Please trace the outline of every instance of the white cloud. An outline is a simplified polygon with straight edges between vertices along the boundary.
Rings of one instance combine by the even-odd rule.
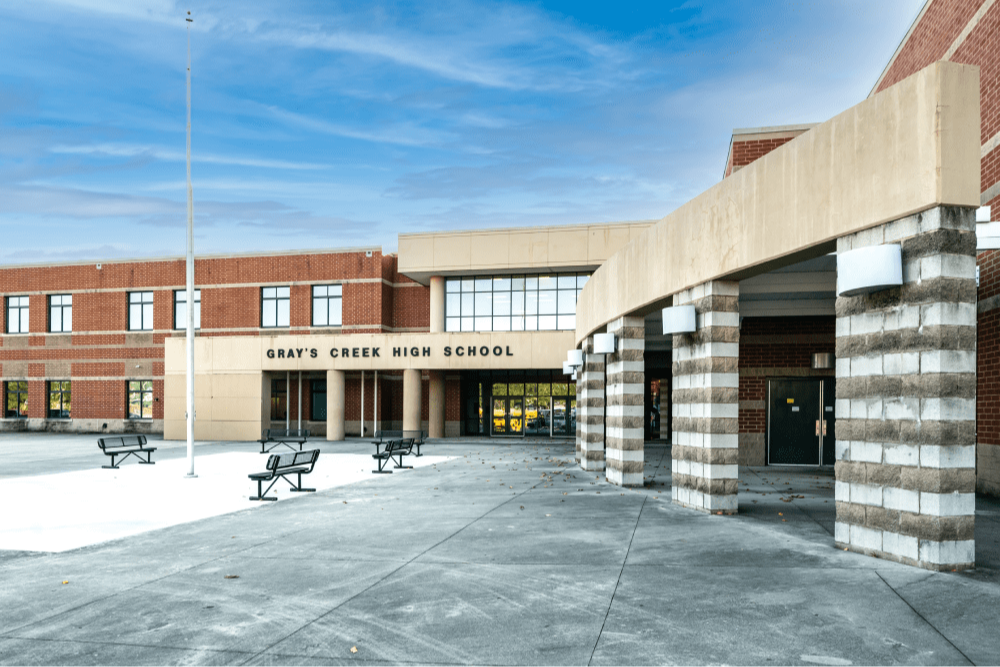
[[[57,145],[48,149],[51,153],[133,158],[134,157],[145,157],[174,162],[186,160],[186,153],[155,146],[145,145],[102,143],[83,145]],[[277,169],[300,170],[326,169],[327,165],[279,160],[209,154],[192,151],[192,163],[220,164]]]

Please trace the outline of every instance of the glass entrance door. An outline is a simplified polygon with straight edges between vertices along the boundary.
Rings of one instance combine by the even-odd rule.
[[[574,436],[576,432],[576,398],[552,397],[552,436]]]
[[[524,436],[525,419],[524,418],[524,397],[494,397],[492,421],[493,425],[492,435],[499,436]]]

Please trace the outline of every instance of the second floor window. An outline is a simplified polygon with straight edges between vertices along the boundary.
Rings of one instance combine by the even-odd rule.
[[[290,287],[264,287],[262,291],[262,327],[289,327],[290,297]]]
[[[187,294],[186,290],[176,290],[174,293],[174,311],[175,315],[174,328],[185,330],[187,327]],[[194,329],[201,329],[201,295],[200,290],[194,290]]]
[[[7,297],[7,333],[29,333],[29,297],[25,296]]]
[[[70,381],[51,381],[49,384],[49,401],[48,418],[63,418],[67,419],[71,417],[71,394]]]
[[[342,285],[331,285],[327,286],[312,286],[312,326],[342,326]]]
[[[50,332],[72,332],[72,295],[51,295],[49,298],[49,309],[50,307],[49,328]]]
[[[146,292],[129,292],[129,330],[134,331],[153,330],[153,291]]]
[[[11,381],[6,383],[5,407],[4,416],[7,418],[24,419],[28,417],[28,383],[25,381]]]

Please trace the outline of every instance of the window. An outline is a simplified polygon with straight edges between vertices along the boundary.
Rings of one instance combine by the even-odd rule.
[[[129,330],[136,331],[149,330],[153,330],[153,292],[135,292],[129,293]]]
[[[176,290],[174,293],[174,329],[179,329],[186,330],[187,326],[187,294],[186,290]],[[201,329],[201,295],[200,290],[194,290],[194,329]]]
[[[7,333],[29,333],[29,297],[25,296],[7,297]]]
[[[583,286],[589,278],[589,274],[564,274],[551,276],[525,275],[447,279],[445,300],[446,332],[482,331],[571,330],[576,326],[575,317],[576,303]]]
[[[28,404],[28,383],[25,381],[11,381],[6,383],[4,416],[7,418],[22,419],[27,418],[28,414],[27,410]]]
[[[128,381],[128,419],[153,419],[153,414],[152,408],[153,400],[153,381]]]
[[[287,416],[287,385],[285,380],[272,379],[271,384],[271,420],[284,420]]]
[[[289,291],[290,287],[264,287],[262,291],[262,327],[289,327]]]
[[[49,298],[49,332],[72,332],[72,295],[51,295]]]
[[[342,326],[342,285],[331,285],[327,286],[312,286],[312,326]]]
[[[70,381],[52,381],[48,383],[49,387],[49,403],[48,418],[54,418],[70,419],[71,414],[71,396]]]
[[[325,380],[311,380],[311,421],[326,421],[327,417],[327,384]]]

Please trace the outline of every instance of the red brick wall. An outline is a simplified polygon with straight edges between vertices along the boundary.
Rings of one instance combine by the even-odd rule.
[[[739,140],[734,137],[728,165],[726,171],[726,176],[732,175],[734,169],[746,166],[786,143],[795,137],[749,140]]]
[[[977,439],[979,443],[1000,445],[1000,308],[994,308],[978,315],[977,340]],[[980,283],[978,291],[978,301],[984,305],[991,304],[988,300],[1000,298],[1000,250],[990,250],[978,253],[978,262],[980,273]]]
[[[174,290],[182,287],[185,280],[184,260],[103,263],[100,271],[91,263],[65,266],[0,268],[0,296],[30,294],[30,332],[27,348],[19,341],[15,348],[0,334],[0,373],[9,374],[3,362],[29,362],[29,417],[40,419],[47,417],[46,362],[69,362],[73,384],[73,419],[124,419],[126,415],[126,380],[135,378],[135,362],[153,363],[154,400],[154,419],[162,419],[163,409],[164,338],[182,333],[174,328]],[[260,329],[260,291],[262,284],[290,284],[290,324],[299,333],[311,324],[311,285],[291,285],[299,282],[323,284],[344,281],[343,302],[344,324],[361,327],[350,332],[378,331],[395,326],[393,302],[398,303],[406,321],[420,320],[414,312],[422,308],[425,328],[428,320],[428,289],[423,287],[407,288],[416,299],[401,297],[382,280],[388,274],[398,281],[409,281],[396,275],[396,256],[359,252],[198,259],[196,265],[196,283],[202,291],[202,331],[197,335],[273,335],[290,329]],[[154,290],[154,330],[151,345],[128,347],[128,291]],[[73,293],[73,331],[66,344],[53,345],[48,335],[48,294]],[[304,417],[311,415],[308,384],[303,386]],[[5,331],[5,307],[0,310],[0,333]],[[295,413],[297,392],[293,381],[291,409]]]
[[[879,92],[936,61],[942,57],[985,0],[934,0],[930,5],[878,87]]]
[[[975,14],[986,0],[934,0],[912,33],[878,87],[880,92],[943,57]],[[949,59],[953,62],[980,66],[981,104],[981,143],[985,143],[1000,132],[1000,3],[994,3]],[[983,157],[981,169],[981,193],[1000,182],[1000,148],[995,148]],[[1000,195],[985,204],[992,206],[991,217],[992,221],[1000,221]]]

